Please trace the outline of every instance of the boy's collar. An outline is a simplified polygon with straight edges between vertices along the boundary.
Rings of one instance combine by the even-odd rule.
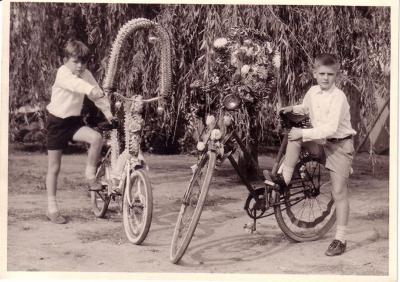
[[[327,90],[322,90],[320,86],[318,84],[318,89],[319,91],[317,92],[322,93],[329,93],[329,94],[333,92],[336,88],[336,86],[334,83],[331,88]]]

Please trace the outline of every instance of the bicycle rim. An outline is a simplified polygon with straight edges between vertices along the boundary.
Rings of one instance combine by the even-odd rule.
[[[335,207],[331,191],[331,185],[329,171],[315,160],[308,157],[301,161],[296,165],[295,170],[289,189],[285,190],[280,197],[280,204],[275,205],[275,216],[279,226],[289,239],[296,242],[309,241],[315,240],[320,238],[328,232],[336,221]]]
[[[131,242],[138,245],[142,243],[146,237],[150,228],[152,218],[153,204],[152,188],[149,179],[145,170],[141,169],[133,171],[130,175],[129,185],[127,182],[124,193],[123,204],[123,223],[125,232],[128,239]]]
[[[108,185],[110,185],[110,167],[107,159],[102,161],[101,165],[97,168],[96,177],[102,184],[102,190],[98,191],[91,191],[91,197],[92,209],[96,217],[103,218],[107,212],[110,201],[110,197],[108,194]]]
[[[193,175],[188,187],[182,200],[182,204],[180,210],[176,224],[172,240],[170,252],[170,259],[173,263],[177,263],[183,256],[191,240],[196,228],[206,199],[215,165],[216,160],[216,156],[215,152],[210,151],[203,155]]]

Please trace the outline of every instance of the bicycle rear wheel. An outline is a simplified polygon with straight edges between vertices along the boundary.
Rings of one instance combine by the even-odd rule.
[[[103,218],[107,212],[110,201],[110,197],[108,194],[108,186],[111,185],[110,172],[111,170],[109,158],[105,157],[101,162],[97,170],[96,174],[96,178],[101,182],[102,186],[102,190],[98,191],[91,191],[91,197],[92,209],[96,217]]]
[[[328,232],[334,224],[336,220],[336,216],[334,202],[331,191],[331,185],[329,171],[321,164],[317,160],[310,157],[307,157],[299,161],[295,168],[292,180],[289,186],[278,199],[281,203],[274,206],[276,220],[281,229],[289,239],[295,242],[312,241],[320,238]]]
[[[197,226],[206,198],[209,188],[216,161],[216,156],[215,152],[209,151],[203,155],[193,175],[189,185],[183,197],[181,207],[176,224],[172,240],[170,252],[170,259],[173,263],[177,263],[183,256],[191,240]]]
[[[123,215],[123,223],[125,232],[128,239],[131,242],[138,245],[142,243],[146,237],[150,228],[152,218],[153,204],[152,188],[146,172],[144,169],[139,169],[133,171],[130,175],[130,184],[126,183],[122,207]]]

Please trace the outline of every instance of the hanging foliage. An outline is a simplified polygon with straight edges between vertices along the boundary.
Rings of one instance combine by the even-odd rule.
[[[347,94],[350,101],[353,125],[358,132],[363,132],[377,112],[376,97],[388,98],[390,86],[390,7],[318,6],[217,5],[104,4],[94,3],[42,3],[12,2],[10,6],[10,112],[26,105],[45,107],[50,100],[51,88],[57,68],[63,63],[62,51],[67,38],[74,37],[87,43],[93,54],[88,66],[98,81],[102,81],[111,46],[120,27],[133,18],[143,17],[158,22],[169,31],[173,50],[173,89],[164,120],[157,118],[155,109],[151,108],[146,111],[145,148],[168,147],[176,152],[177,140],[183,137],[189,123],[186,118],[192,106],[200,102],[196,93],[190,89],[190,84],[199,78],[206,82],[215,70],[215,55],[212,50],[215,38],[225,37],[230,28],[238,26],[270,35],[270,42],[281,55],[280,66],[276,76],[276,87],[272,95],[268,94],[272,107],[298,103],[313,83],[311,68],[312,59],[317,53],[328,52],[336,54],[341,64],[341,74],[338,85]],[[157,39],[151,34],[143,32],[132,36],[125,47],[126,51],[121,58],[117,81],[119,88],[129,92],[153,96],[157,93],[158,64]],[[264,123],[263,142],[271,143],[274,139],[265,138],[273,128],[274,118],[259,118],[258,123]],[[20,122],[11,114],[10,119],[10,142]],[[91,112],[90,107],[85,107],[85,112]],[[44,121],[46,114],[41,114]]]

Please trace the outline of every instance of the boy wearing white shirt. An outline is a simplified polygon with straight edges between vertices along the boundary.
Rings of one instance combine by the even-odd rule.
[[[85,175],[91,190],[101,190],[101,184],[95,179],[96,168],[103,142],[102,137],[99,133],[91,128],[84,125],[81,115],[84,97],[86,94],[104,114],[107,120],[111,121],[113,117],[110,110],[110,103],[97,83],[90,71],[86,69],[86,64],[89,54],[89,50],[87,46],[81,42],[76,40],[69,40],[65,48],[64,64],[58,69],[55,81],[52,90],[51,100],[47,107],[48,112],[47,127],[48,163],[48,169],[46,177],[46,185],[48,200],[48,206],[47,217],[51,222],[61,224],[66,223],[66,219],[60,214],[56,200],[57,180],[61,164],[62,151],[68,144],[70,140],[90,143]]]
[[[302,114],[309,114],[312,128],[306,129],[294,128],[288,133],[289,140],[286,151],[286,155],[283,166],[282,177],[286,184],[290,183],[301,149],[304,148],[312,154],[316,154],[325,160],[325,166],[330,172],[330,176],[332,184],[332,194],[335,201],[337,222],[336,233],[335,238],[330,245],[325,253],[328,256],[340,255],[345,251],[346,247],[345,235],[349,216],[349,204],[347,186],[353,158],[354,149],[352,137],[357,133],[352,127],[350,120],[350,108],[345,94],[335,86],[336,76],[339,69],[339,65],[335,57],[330,54],[322,54],[316,57],[313,71],[313,75],[316,80],[318,85],[312,86],[306,94],[304,98],[303,103],[299,105],[282,108],[281,111],[285,112],[292,112]]]

